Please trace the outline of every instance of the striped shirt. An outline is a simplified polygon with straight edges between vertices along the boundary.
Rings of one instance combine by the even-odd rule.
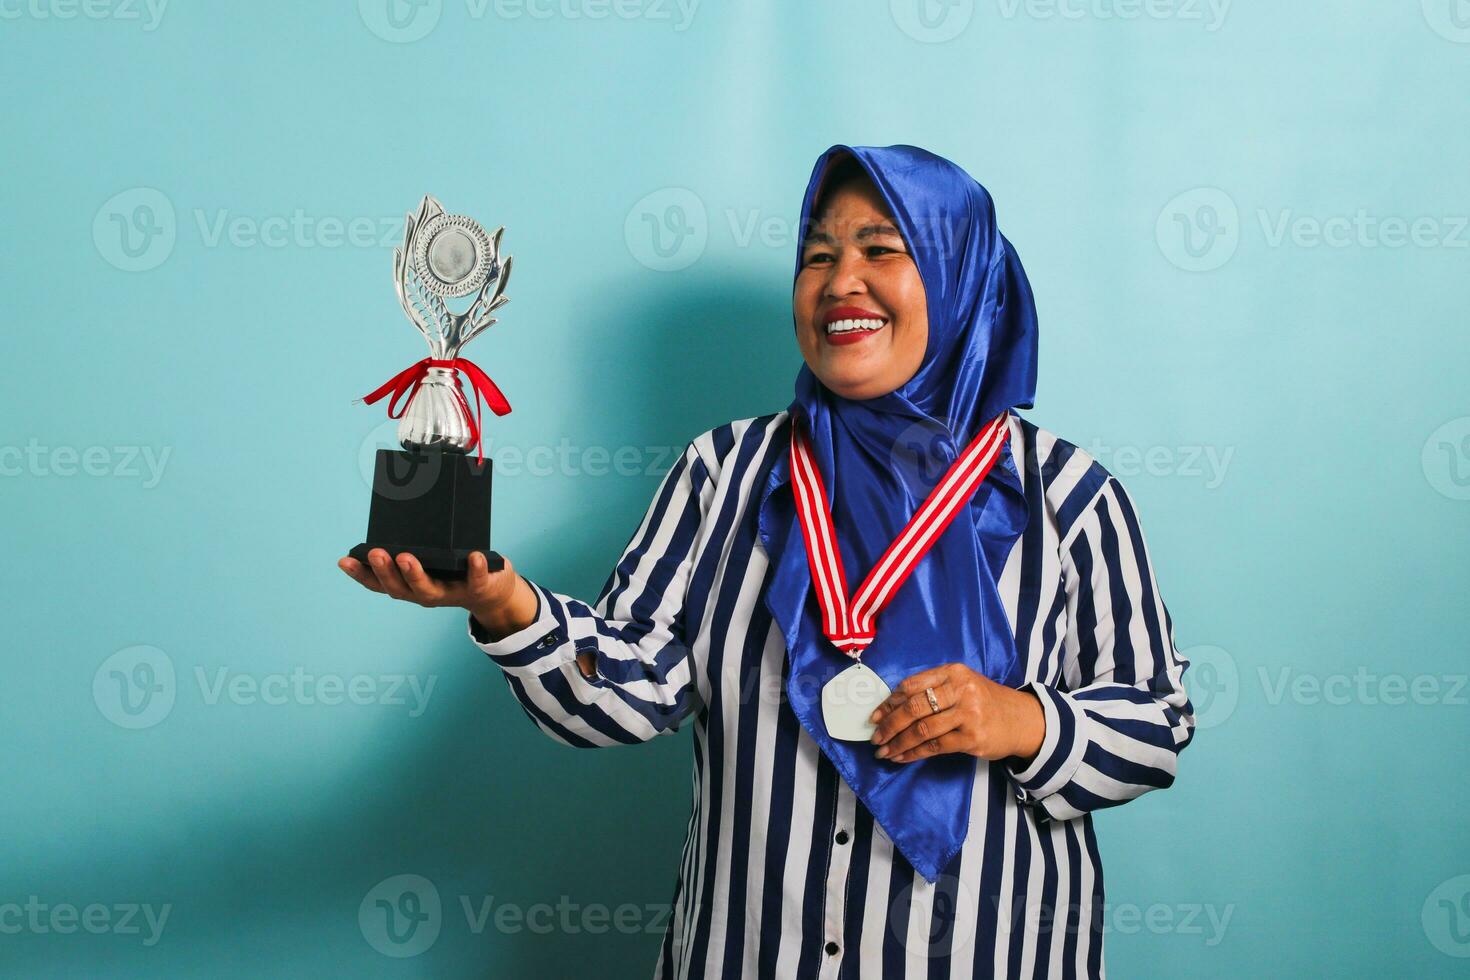
[[[486,642],[471,617],[470,637],[496,662],[528,717],[550,738],[578,748],[632,744],[675,732],[687,718],[693,730],[692,810],[676,879],[673,911],[654,974],[659,978],[809,978],[1062,977],[1103,975],[1103,879],[1091,812],[1169,785],[1195,727],[1171,620],[1160,597],[1134,506],[1121,484],[1085,452],[1012,414],[1009,434],[1029,509],[1028,526],[1009,555],[999,586],[1028,682],[1043,706],[1046,738],[1030,766],[978,760],[966,844],[933,884],[915,872],[802,727],[785,700],[786,643],[762,600],[773,571],[756,529],[760,495],[773,466],[786,470],[791,428],[787,411],[723,424],[693,439],[668,473],[593,606],[530,582],[540,604],[536,622],[497,642]],[[576,662],[578,652],[595,652],[596,675],[587,679]]]

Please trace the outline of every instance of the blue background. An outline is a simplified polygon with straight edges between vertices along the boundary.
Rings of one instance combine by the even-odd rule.
[[[505,232],[516,269],[501,322],[466,349],[504,388],[515,412],[494,422],[496,544],[531,579],[591,600],[677,449],[707,427],[785,407],[799,363],[788,311],[794,225],[812,160],[831,143],[917,143],[958,161],[989,187],[1036,290],[1044,344],[1035,421],[1095,453],[1136,495],[1201,717],[1175,788],[1099,816],[1116,977],[1182,967],[1194,976],[1451,975],[1470,953],[1465,605],[1470,518],[1470,341],[1464,314],[1470,258],[1470,6],[1461,0],[1199,4],[1189,0],[807,2],[479,4],[476,0],[383,3],[169,3],[156,21],[141,3],[0,2],[4,411],[0,419],[5,766],[0,767],[0,902],[57,906],[169,906],[163,932],[0,930],[0,971],[8,974],[508,976],[647,976],[658,951],[656,905],[670,900],[688,807],[688,734],[633,749],[577,753],[537,733],[454,613],[369,596],[334,567],[366,527],[365,458],[394,439],[381,409],[350,402],[425,352],[391,293],[391,247],[424,192]],[[357,913],[381,881],[406,873],[430,880],[444,904],[437,941],[414,957],[381,954]],[[640,906],[633,930],[471,928],[460,898],[477,907]],[[265,704],[249,687],[298,675],[305,690]],[[322,704],[323,683],[359,684],[368,703]],[[435,684],[421,713],[393,674]],[[598,450],[637,461],[598,476]]]

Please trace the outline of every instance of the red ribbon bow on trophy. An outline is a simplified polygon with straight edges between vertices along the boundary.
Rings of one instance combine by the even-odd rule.
[[[393,419],[402,418],[430,368],[446,368],[464,372],[468,377],[476,393],[475,408],[473,414],[464,393],[457,383],[453,388],[470,431],[471,443],[476,449],[477,459],[483,460],[481,440],[481,398],[496,415],[502,416],[512,411],[509,403],[493,381],[473,361],[460,357],[445,360],[429,357],[418,362],[393,377],[361,400],[370,405],[391,393],[387,415]],[[395,410],[400,398],[404,398],[402,407]]]

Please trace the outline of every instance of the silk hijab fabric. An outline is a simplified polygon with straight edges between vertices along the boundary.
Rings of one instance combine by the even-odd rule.
[[[1016,252],[997,229],[992,199],[986,189],[956,164],[915,146],[836,146],[817,159],[803,201],[799,228],[806,232],[828,167],[845,156],[855,157],[881,194],[913,257],[925,288],[929,332],[924,360],[912,378],[895,391],[872,399],[848,400],[827,389],[805,365],[800,369],[791,406],[792,424],[804,425],[826,486],[847,582],[853,591],[981,426],[1004,410],[1033,405],[1037,357],[1037,325],[1032,293]],[[915,870],[933,883],[964,843],[977,767],[975,756],[951,753],[904,764],[878,759],[872,743],[835,741],[826,732],[820,710],[821,686],[853,662],[825,637],[790,488],[789,461],[783,455],[769,472],[760,503],[759,534],[774,571],[764,601],[785,637],[789,655],[785,693],[796,717]],[[892,687],[913,673],[956,660],[1008,687],[1020,684],[1018,651],[996,587],[1005,559],[1027,523],[1027,512],[1009,439],[990,474],[876,619],[876,637],[861,659]]]

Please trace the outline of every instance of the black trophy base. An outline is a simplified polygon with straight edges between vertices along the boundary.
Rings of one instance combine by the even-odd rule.
[[[431,577],[444,580],[459,580],[467,577],[469,555],[476,551],[486,554],[488,571],[503,570],[504,560],[498,553],[484,548],[468,549],[436,549],[419,546],[408,547],[369,541],[354,546],[348,554],[365,565],[369,564],[368,553],[374,548],[383,548],[396,559],[398,555],[406,552],[414,555]]]
[[[350,556],[366,564],[369,550],[382,548],[395,558],[404,552],[414,555],[430,576],[443,579],[462,579],[467,575],[469,555],[475,551],[485,552],[491,572],[504,568],[504,558],[489,549],[491,501],[492,461],[454,452],[410,452],[379,449],[376,458],[367,540],[348,551]]]

